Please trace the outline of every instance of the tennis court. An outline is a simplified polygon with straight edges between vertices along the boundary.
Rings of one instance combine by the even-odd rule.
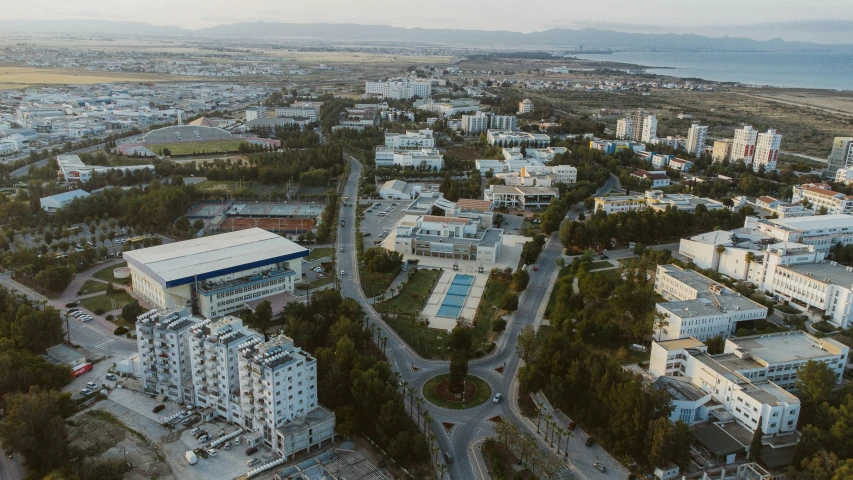
[[[212,218],[221,213],[228,208],[229,204],[222,202],[199,201],[189,208],[185,216],[190,219],[205,218]]]
[[[474,277],[470,275],[456,274],[449,287],[446,295],[436,315],[436,316],[450,318],[458,318],[461,312],[468,295],[474,282]]]

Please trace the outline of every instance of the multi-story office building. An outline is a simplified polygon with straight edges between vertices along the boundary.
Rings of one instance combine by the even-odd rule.
[[[259,119],[267,117],[267,106],[251,106],[246,109],[245,114],[245,118],[246,122]]]
[[[498,115],[493,113],[477,112],[471,115],[462,115],[461,125],[462,131],[469,135],[475,134],[486,131],[490,129],[503,130],[508,130],[512,131],[516,129],[517,117],[513,115]]]
[[[831,190],[831,186],[826,184],[801,184],[793,187],[792,203],[799,203],[805,200],[810,204],[812,209],[828,214],[848,214],[853,213],[853,195],[846,195],[842,193]]]
[[[672,339],[695,337],[703,341],[718,336],[726,338],[736,330],[739,322],[766,319],[768,309],[763,306],[692,270],[685,270],[673,265],[660,265],[657,269],[655,284],[655,291],[669,301],[656,304],[656,310],[666,318],[667,324],[659,328],[655,333],[658,339]]]
[[[753,160],[753,167],[754,171],[758,171],[762,166],[767,171],[775,170],[782,138],[782,134],[777,134],[775,129],[770,129],[766,132],[758,133],[756,139],[755,154]]]
[[[831,152],[828,158],[828,164],[827,171],[829,176],[833,176],[839,168],[846,168],[853,167],[853,137],[834,137],[833,144]]]
[[[318,405],[316,385],[317,381],[316,360],[306,352],[295,347],[292,339],[280,335],[267,342],[250,343],[240,349],[238,355],[241,408],[244,416],[243,427],[258,433],[255,437],[248,440],[250,444],[264,443],[279,455],[288,458],[299,451],[333,438],[335,415]]]
[[[244,327],[240,318],[228,316],[215,321],[206,319],[191,326],[189,332],[189,343],[191,354],[192,376],[195,398],[194,403],[196,407],[203,408],[210,407],[215,415],[233,423],[243,424],[240,394],[238,354],[241,349],[263,341],[263,336]]]
[[[543,134],[534,134],[526,132],[517,132],[506,130],[487,130],[487,140],[490,145],[496,145],[506,147],[520,146],[533,147],[546,147],[550,145],[550,136]]]
[[[736,129],[732,146],[730,161],[735,162],[742,159],[747,165],[752,164],[755,153],[758,133],[751,125],[745,125],[740,129]]]
[[[716,163],[731,159],[733,147],[733,140],[727,139],[723,140],[715,140],[713,146],[712,160]]]
[[[411,99],[417,97],[423,99],[429,98],[431,91],[431,80],[401,79],[384,82],[365,82],[365,93],[369,95],[375,95],[383,98],[400,99]]]
[[[152,310],[138,317],[136,322],[137,342],[140,360],[142,388],[144,392],[160,395],[179,403],[193,403],[195,400],[191,367],[190,328],[202,319],[192,316],[186,307],[174,307],[166,310]]]
[[[649,371],[654,377],[680,377],[704,392],[711,394],[714,402],[704,404],[694,412],[684,412],[688,418],[695,418],[694,413],[707,418],[710,414],[723,424],[733,421],[752,433],[760,425],[764,435],[777,436],[795,432],[800,408],[800,400],[788,391],[795,390],[798,368],[810,360],[827,363],[837,374],[839,383],[849,351],[847,347],[830,339],[819,339],[800,331],[780,333],[727,339],[723,354],[708,355],[707,346],[694,337],[664,341],[653,341]]]
[[[616,138],[620,140],[628,140],[633,139],[634,135],[633,121],[631,117],[628,117],[617,120]]]
[[[538,208],[546,208],[552,200],[559,198],[559,191],[555,188],[547,186],[521,186],[499,185],[491,185],[484,192],[484,200],[492,201],[498,206],[510,208],[519,208],[523,209]]]
[[[694,122],[689,129],[686,149],[689,153],[698,157],[704,152],[708,127],[700,125]]]
[[[414,149],[431,148],[435,148],[435,141],[432,130],[425,129],[416,131],[407,131],[403,134],[397,133],[386,132],[385,137],[385,146],[390,148],[405,149],[409,148]]]
[[[832,262],[822,262],[820,263],[803,263],[776,266],[772,281],[766,285],[776,298],[787,301],[794,306],[802,310],[820,310],[829,322],[844,330],[853,324],[853,267],[848,267]]]
[[[747,217],[744,227],[755,229],[772,237],[782,242],[789,242],[800,243],[814,246],[817,253],[828,255],[831,248],[837,245],[847,245],[853,243],[853,215],[836,214],[793,218],[767,219],[762,220],[755,217]]]
[[[479,215],[469,215],[457,217],[446,216],[442,217],[429,215],[421,216],[407,215],[396,225],[393,249],[401,254],[477,261],[483,263],[495,263],[500,253],[503,229],[484,228]]]
[[[245,308],[245,302],[285,292],[293,292],[295,283],[301,280],[301,258],[308,255],[308,250],[276,234],[257,228],[243,230],[124,252],[123,256],[130,267],[133,291],[158,308],[187,307],[207,318],[219,317]]]
[[[413,105],[416,109],[440,114],[445,117],[449,117],[458,113],[477,112],[480,108],[480,101],[472,99],[442,99],[438,101],[430,98],[422,100],[416,100]]]
[[[529,99],[524,99],[519,103],[518,114],[523,114],[532,113],[534,110],[534,103]]]
[[[275,108],[275,116],[279,118],[306,118],[313,122],[313,121],[317,121],[319,114],[319,107],[309,106],[299,106],[295,104],[290,106],[279,106]]]
[[[431,148],[424,148],[415,150],[409,149],[398,149],[382,146],[376,147],[375,154],[375,164],[377,167],[384,166],[393,166],[410,167],[418,169],[426,169],[440,171],[444,165],[443,155],[437,149]]]

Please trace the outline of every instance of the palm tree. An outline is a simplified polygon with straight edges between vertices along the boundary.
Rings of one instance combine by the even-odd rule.
[[[559,456],[561,447],[563,432],[565,431],[560,427],[556,427],[555,429],[557,433],[558,438],[557,445],[557,453]]]
[[[407,390],[408,382],[406,381],[402,381],[400,385],[401,385],[401,388],[404,402],[404,404],[406,400],[406,396],[408,389]]]
[[[542,404],[538,403],[535,403],[537,412],[537,434],[540,433],[540,425],[542,414]]]
[[[656,310],[653,315],[654,315],[654,325],[655,329],[658,333],[658,341],[660,341],[660,337],[662,332],[662,329],[669,325],[668,316],[667,314]]]
[[[439,469],[440,477],[441,480],[444,480],[446,472],[447,472],[447,465],[443,463],[441,464],[439,464],[438,469]]]
[[[549,429],[550,431],[551,419],[553,418],[551,414],[547,414],[545,415],[546,423],[546,430],[544,435],[546,439],[548,437]]]
[[[421,397],[419,395],[419,397],[415,399],[415,401],[417,405],[417,424],[420,425],[421,407],[422,409],[423,403],[426,401]]]
[[[432,419],[433,419],[428,410],[425,410],[423,415],[424,423],[424,432],[428,431],[428,425],[431,423]]]
[[[748,280],[749,278],[749,273],[751,264],[755,261],[755,256],[754,252],[747,252],[745,256],[746,270],[745,278]]]

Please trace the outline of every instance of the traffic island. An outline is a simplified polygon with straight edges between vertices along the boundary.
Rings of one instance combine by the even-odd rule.
[[[431,403],[440,407],[452,409],[466,409],[478,406],[487,401],[491,396],[491,389],[486,381],[478,377],[471,375],[466,376],[464,392],[458,394],[450,391],[449,388],[450,383],[449,379],[450,375],[448,373],[433,377],[425,383],[422,391],[425,398]]]

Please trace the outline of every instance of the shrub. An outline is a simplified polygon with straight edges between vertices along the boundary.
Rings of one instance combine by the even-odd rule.
[[[503,296],[501,303],[501,308],[509,312],[513,312],[517,310],[519,301],[518,295],[513,293],[508,293]]]
[[[114,330],[114,334],[117,335],[121,335],[125,334],[129,331],[127,327],[123,326],[119,326]]]
[[[501,332],[505,330],[507,324],[506,320],[502,318],[497,318],[499,319],[495,319],[492,323],[492,330],[495,332]]]
[[[115,317],[111,314],[110,314],[105,317],[107,321],[113,321]]]
[[[98,308],[93,311],[96,315],[101,315],[105,313],[104,309],[100,308]]]
[[[65,307],[68,308],[76,307],[77,305],[77,303],[75,302],[72,302],[65,304]]]

